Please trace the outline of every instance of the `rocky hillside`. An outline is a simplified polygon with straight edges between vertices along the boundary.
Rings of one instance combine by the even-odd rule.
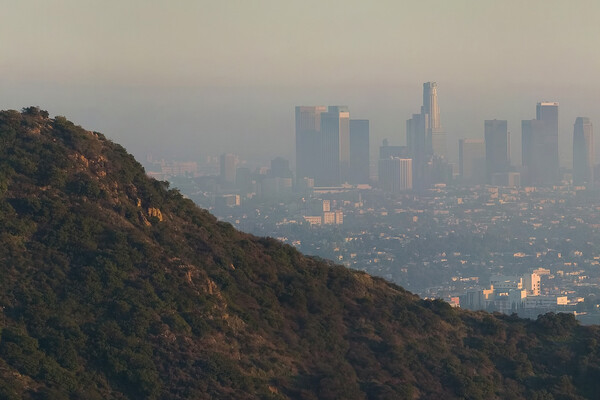
[[[86,131],[62,117],[49,118],[47,113],[33,107],[21,111],[0,111],[0,398],[7,399],[436,399],[468,398],[557,399],[597,398],[600,388],[599,328],[579,326],[571,315],[546,315],[535,321],[452,309],[443,301],[423,301],[397,286],[365,274],[308,258],[272,239],[258,238],[234,230],[160,182],[147,178],[142,167],[123,148],[95,132]]]

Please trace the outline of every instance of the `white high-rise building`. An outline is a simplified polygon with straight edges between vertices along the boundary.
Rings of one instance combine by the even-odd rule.
[[[381,188],[386,191],[394,193],[412,189],[412,159],[393,157],[385,159],[381,159],[379,162],[379,183]]]

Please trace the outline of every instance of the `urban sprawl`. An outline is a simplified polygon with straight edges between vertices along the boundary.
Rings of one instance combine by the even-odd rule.
[[[369,121],[351,119],[347,106],[298,106],[295,115],[296,161],[294,174],[288,160],[278,157],[271,161],[270,167],[251,169],[233,153],[207,158],[203,161],[181,162],[148,159],[146,165],[149,174],[161,180],[167,180],[198,204],[240,229],[257,235],[274,237],[308,254],[324,258],[386,278],[426,298],[441,298],[458,307],[502,312],[532,318],[549,311],[574,313],[583,323],[600,323],[600,202],[594,186],[594,158],[592,125],[589,118],[579,116],[573,123],[573,169],[559,168],[558,102],[537,103],[535,119],[522,121],[522,161],[519,166],[510,161],[510,137],[506,120],[486,120],[483,125],[483,138],[459,140],[459,168],[446,161],[446,135],[441,125],[435,81],[423,84],[423,106],[406,123],[406,146],[390,145],[386,139],[379,148],[376,177],[371,171]]]

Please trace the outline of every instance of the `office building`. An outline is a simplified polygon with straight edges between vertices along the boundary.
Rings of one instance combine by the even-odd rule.
[[[413,114],[412,118],[407,121],[406,125],[407,139],[407,146],[411,155],[415,161],[423,159],[424,161],[428,156],[432,155],[431,137],[427,133],[427,118],[421,114]]]
[[[299,106],[295,108],[296,158],[296,177],[298,181],[303,181],[304,178],[314,179],[317,173],[320,162],[321,148],[321,138],[320,134],[321,128],[321,114],[327,111],[327,107],[323,106]]]
[[[240,190],[242,194],[243,193],[249,193],[254,191],[253,182],[253,177],[251,172],[248,167],[237,167],[236,170],[235,180],[236,184],[235,183],[236,188]]]
[[[379,186],[385,191],[393,193],[399,193],[399,192],[412,189],[413,185],[412,179],[413,175],[412,168],[413,160],[394,157],[395,158],[379,159]]]
[[[452,174],[445,173],[449,170],[446,160],[446,136],[441,126],[439,106],[437,96],[437,84],[433,82],[425,82],[423,86],[423,103],[420,114],[415,114],[406,122],[407,142],[410,156],[413,161],[413,183],[416,188],[425,188],[434,183],[446,183]]]
[[[507,129],[507,120],[485,120],[484,125],[486,172],[486,178],[488,183],[492,183],[492,176],[496,174],[509,172],[510,166],[510,135]]]
[[[423,84],[423,103],[420,114],[413,114],[412,118],[407,121],[407,143],[410,151],[413,156],[424,159],[427,156],[435,155],[441,157],[446,157],[446,136],[441,126],[439,109],[437,97],[437,83],[433,82],[427,82]]]
[[[558,141],[559,133],[558,110],[559,102],[539,102],[536,107],[536,119],[544,122],[545,128],[544,139],[540,145],[542,149],[539,150],[546,154],[546,165],[548,169],[548,176],[547,178],[550,182],[555,183],[560,180],[559,169],[559,158]]]
[[[558,103],[554,102],[541,102],[536,105],[536,120],[526,120],[522,121],[522,162],[524,169],[525,179],[525,183],[532,186],[541,185],[551,185],[557,183],[559,179],[558,134]]]
[[[350,167],[348,179],[349,183],[356,184],[368,184],[370,180],[370,176],[369,169],[370,165],[369,160],[370,153],[369,140],[369,120],[361,119],[350,119]]]
[[[589,118],[583,117],[577,117],[574,125],[573,144],[573,184],[578,185],[585,185],[589,187],[593,187],[594,181],[594,159],[593,128]]]
[[[524,177],[524,184],[535,186],[533,185],[540,183],[541,177],[546,176],[543,170],[546,163],[543,158],[544,156],[538,147],[540,147],[538,143],[542,141],[544,133],[544,123],[541,121],[533,119],[535,120],[522,120],[522,161]]]
[[[236,155],[227,153],[220,156],[220,180],[223,185],[227,186],[234,185],[236,181],[236,169],[238,160]]]
[[[427,134],[431,143],[431,153],[437,156],[446,158],[446,135],[442,128],[440,118],[440,112],[437,99],[437,82],[427,82],[423,84],[423,105],[420,113],[425,117]]]
[[[306,107],[296,107],[296,164],[297,178],[299,182],[306,178],[314,179],[315,186],[336,186],[346,181],[349,173],[350,155],[350,121],[348,108],[344,106],[331,106],[327,108],[322,106]]]
[[[329,106],[327,112],[321,113],[321,154],[315,179],[315,186],[336,186],[346,181],[348,176],[350,156],[349,133],[349,112],[347,106]]]
[[[459,174],[463,183],[474,184],[481,184],[485,179],[485,144],[483,139],[459,139]]]

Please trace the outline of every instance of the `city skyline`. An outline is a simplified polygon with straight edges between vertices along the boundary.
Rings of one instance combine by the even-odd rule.
[[[483,137],[459,139],[459,154],[458,173],[459,183],[469,185],[484,183],[503,186],[549,186],[556,185],[569,178],[564,175],[559,163],[559,103],[543,101],[536,104],[536,119],[522,120],[521,148],[522,148],[521,164],[511,164],[511,142],[506,120],[485,120]],[[369,120],[351,120],[348,106],[296,106],[296,156],[299,161],[296,178],[298,184],[308,178],[316,187],[339,186],[345,183],[371,183],[368,172],[369,162]],[[437,183],[449,184],[455,180],[453,169],[445,157],[445,135],[441,123],[436,82],[424,82],[423,87],[423,103],[418,114],[414,114],[406,122],[406,146],[390,145],[386,138],[379,149],[378,173],[376,178],[379,187],[386,191],[399,192],[412,189],[426,189]],[[574,128],[572,181],[579,185],[594,186],[594,156],[592,127],[589,118],[577,117]],[[364,171],[363,177],[358,180],[355,168],[359,164]],[[407,170],[412,176],[409,183],[404,177]],[[410,161],[410,168],[403,162]]]
[[[558,144],[559,132],[559,102],[537,102],[536,107],[536,119],[522,121],[522,158],[520,163],[511,163],[510,145],[511,141],[506,120],[485,120],[483,134],[478,138],[463,138],[459,140],[459,162],[454,172],[461,184],[488,184],[506,186],[533,186],[558,184],[565,179],[564,171],[559,171]],[[296,179],[298,184],[308,177],[315,187],[338,186],[344,183],[359,184],[369,183],[373,164],[369,165],[369,120],[351,119],[348,106],[296,106],[296,157],[300,162],[300,168],[296,168]],[[456,180],[443,156],[435,153],[433,137],[434,132],[442,133],[436,82],[424,82],[423,87],[423,103],[420,114],[414,114],[406,123],[406,146],[390,145],[386,138],[379,150],[378,172],[379,186],[395,192],[413,188],[422,189],[437,183],[450,183]],[[571,169],[573,184],[593,186],[594,155],[592,126],[589,117],[577,117],[573,135],[574,163]],[[410,184],[390,184],[393,175],[400,176],[390,170],[401,168],[395,166],[390,169],[393,159],[410,159],[412,176]]]
[[[386,138],[379,148],[378,164],[370,163],[369,120],[350,119],[349,106],[296,106],[296,154],[310,170],[292,170],[289,159],[284,159],[275,154],[271,154],[271,165],[274,157],[285,162],[290,172],[290,180],[295,174],[296,184],[305,185],[304,178],[309,178],[315,187],[338,186],[346,183],[355,184],[371,184],[381,177],[381,169],[385,164],[380,161],[387,159],[411,159],[413,176],[409,185],[403,184],[395,187],[412,188],[413,183],[417,189],[426,188],[436,183],[457,183],[471,185],[484,183],[502,186],[541,186],[554,185],[571,178],[574,185],[593,186],[594,155],[592,123],[589,117],[577,117],[574,127],[573,140],[574,160],[581,162],[559,172],[558,159],[558,140],[559,102],[537,102],[536,107],[536,119],[522,121],[522,146],[524,156],[521,161],[511,162],[510,147],[511,141],[506,120],[485,120],[483,134],[478,138],[463,138],[458,141],[459,153],[459,163],[454,166],[454,178],[443,157],[434,155],[431,124],[427,103],[433,104],[435,125],[440,126],[437,94],[431,95],[430,89],[438,85],[434,82],[423,83],[424,93],[421,114],[413,114],[413,118],[407,121],[407,141],[411,146],[390,145]],[[224,170],[223,157],[233,155],[221,154],[221,176]],[[422,174],[415,174],[414,164],[422,170]],[[392,187],[389,183],[378,182],[380,187]],[[380,168],[375,176],[373,166]],[[233,181],[222,177],[221,181]],[[573,175],[564,175],[570,170]]]
[[[278,0],[128,0],[21,0],[5,3],[0,18],[0,184],[3,277],[0,281],[0,398],[182,399],[186,398],[295,399],[597,398],[600,391],[600,204],[600,141],[593,141],[593,123],[600,119],[600,52],[594,51],[600,32],[598,0],[424,0],[417,2],[343,0],[286,2]]]
[[[415,111],[415,98],[421,95],[420,82],[438,81],[444,99],[440,116],[447,138],[449,161],[458,162],[458,138],[479,138],[482,119],[506,119],[515,143],[520,143],[520,121],[531,117],[529,106],[549,98],[561,103],[560,137],[561,163],[570,166],[572,155],[572,123],[580,114],[598,120],[600,105],[595,98],[600,86],[597,76],[600,55],[590,51],[600,30],[593,17],[600,12],[600,4],[591,1],[565,2],[553,1],[507,2],[435,1],[412,3],[315,2],[281,4],[263,0],[250,4],[226,0],[215,3],[189,1],[144,3],[107,1],[97,5],[68,0],[47,3],[25,0],[4,5],[0,30],[7,39],[0,45],[3,52],[0,101],[3,107],[17,109],[35,104],[55,115],[68,115],[77,123],[106,134],[142,159],[148,151],[169,158],[183,158],[234,151],[246,158],[267,159],[264,148],[293,160],[293,106],[299,104],[348,104],[357,119],[369,119],[372,150],[386,137],[393,144],[404,144],[404,123]],[[513,161],[520,158],[520,147],[512,147]],[[333,36],[344,40],[323,40]],[[425,30],[422,21],[431,21]]]

